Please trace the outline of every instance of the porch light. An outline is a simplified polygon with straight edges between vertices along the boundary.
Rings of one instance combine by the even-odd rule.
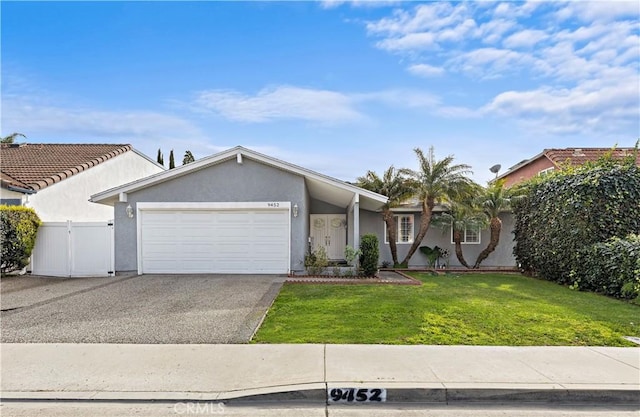
[[[133,218],[134,216],[134,210],[130,204],[125,209],[127,215],[129,218]]]
[[[299,209],[297,204],[294,204],[293,209],[292,207],[293,216],[295,219],[298,215]]]

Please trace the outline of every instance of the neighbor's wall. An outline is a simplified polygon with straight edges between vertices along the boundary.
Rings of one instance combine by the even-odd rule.
[[[303,177],[257,162],[245,157],[240,165],[234,159],[178,177],[133,193],[128,193],[127,203],[117,203],[115,207],[115,251],[116,272],[137,270],[137,233],[136,218],[130,219],[126,216],[125,209],[129,203],[135,209],[137,202],[255,202],[288,201],[293,205],[298,203],[299,211],[298,218],[291,217],[291,270],[304,270],[304,256],[308,231],[309,206],[310,202]]]
[[[28,200],[28,196],[22,193],[17,192],[9,190],[4,188],[0,188],[0,199],[2,204],[13,205],[22,205]]]
[[[512,233],[513,227],[513,217],[511,213],[503,213],[499,216],[503,223],[498,248],[482,262],[481,267],[515,267],[516,263],[513,253],[514,242]],[[372,233],[377,234],[380,245],[380,262],[386,261],[392,264],[392,259],[389,244],[384,243],[384,222],[380,213],[361,211],[361,234]],[[460,263],[455,255],[455,246],[451,241],[451,232],[449,228],[445,230],[431,225],[427,234],[423,240],[421,246],[437,246],[444,249],[449,249],[450,254],[449,265],[453,267],[461,267]],[[478,255],[487,245],[490,239],[490,232],[488,228],[481,232],[480,244],[462,244],[464,257],[468,264],[473,265]],[[409,261],[409,267],[426,267],[426,258],[418,249]],[[398,260],[402,262],[412,244],[407,243],[397,243]],[[414,235],[418,232],[421,217],[419,213],[414,213]]]
[[[163,171],[162,168],[133,151],[129,151],[104,162],[39,191],[35,194],[29,196],[29,201],[26,205],[35,209],[41,220],[45,222],[57,222],[70,220],[80,222],[106,221],[114,218],[114,211],[112,207],[87,201],[91,195]]]
[[[544,170],[555,166],[546,156],[542,156],[534,161],[516,170],[508,175],[504,176],[505,186],[508,188],[516,184],[524,181],[534,177]]]

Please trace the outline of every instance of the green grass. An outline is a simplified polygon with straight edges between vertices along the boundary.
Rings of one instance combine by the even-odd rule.
[[[423,282],[423,286],[343,285],[315,285],[285,284],[254,339],[258,343],[332,343],[470,345],[548,345],[635,346],[621,336],[640,336],[640,306],[590,293],[579,292],[548,282],[513,274],[480,274],[435,276],[415,273],[414,276]]]

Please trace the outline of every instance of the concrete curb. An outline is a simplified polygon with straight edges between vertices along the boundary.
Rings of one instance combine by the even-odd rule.
[[[579,404],[588,405],[599,404],[635,406],[640,410],[640,390],[626,389],[584,389],[516,387],[504,388],[438,388],[429,385],[422,387],[392,388],[387,389],[386,403],[397,404],[439,404],[444,405],[473,403],[486,404]],[[297,387],[278,387],[241,391],[215,393],[197,392],[81,392],[3,392],[0,397],[1,402],[49,401],[112,402],[126,401],[131,402],[152,402],[215,401],[233,404],[262,403],[278,403],[333,404],[328,397],[324,382]]]

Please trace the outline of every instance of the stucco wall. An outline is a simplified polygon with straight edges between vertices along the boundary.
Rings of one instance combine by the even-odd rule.
[[[117,203],[115,209],[115,251],[116,272],[137,270],[136,219],[129,219],[125,213],[125,207],[130,203],[135,209],[137,202],[254,202],[287,201],[298,205],[299,211],[298,218],[291,217],[291,270],[304,270],[304,256],[308,234],[309,199],[303,177],[244,158],[243,163],[239,164],[233,159],[135,192],[129,193],[127,203]]]
[[[29,196],[29,201],[26,205],[35,209],[42,221],[49,222],[57,222],[70,220],[82,222],[97,221],[107,221],[114,217],[113,208],[105,205],[88,202],[91,195],[153,174],[162,171],[160,167],[133,151],[129,151],[106,161],[98,165],[39,191],[35,194]]]
[[[513,249],[514,244],[512,231],[513,227],[513,216],[509,213],[502,213],[500,217],[503,223],[498,247],[481,265],[481,267],[512,267],[516,265]],[[372,233],[377,234],[380,244],[380,262],[386,261],[392,264],[392,259],[389,245],[384,243],[384,224],[381,214],[362,210],[360,215],[361,221],[361,234]],[[450,266],[461,266],[454,253],[455,245],[451,243],[451,234],[450,229],[443,230],[432,225],[423,240],[421,246],[438,246],[445,249],[449,249],[451,255],[449,259]],[[468,264],[473,264],[479,254],[489,242],[490,233],[487,229],[482,231],[480,244],[463,244],[463,253]],[[419,267],[426,266],[426,258],[418,249],[409,262],[409,267]],[[397,248],[399,261],[403,260],[412,244],[397,243]],[[417,234],[421,217],[419,213],[414,213],[414,234]]]

